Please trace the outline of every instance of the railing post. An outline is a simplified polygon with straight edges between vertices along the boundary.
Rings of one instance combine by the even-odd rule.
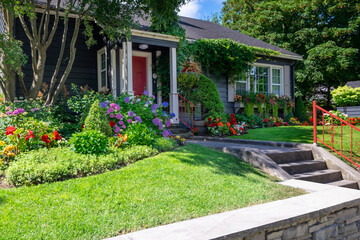
[[[316,105],[316,101],[313,101],[313,144],[316,145],[317,143],[317,118]]]

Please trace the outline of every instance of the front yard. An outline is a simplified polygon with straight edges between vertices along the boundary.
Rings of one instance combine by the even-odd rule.
[[[99,239],[151,227],[262,203],[299,195],[304,192],[284,186],[278,184],[250,165],[232,156],[202,147],[190,144],[184,147],[149,158],[143,160],[118,170],[94,176],[35,186],[6,189],[0,189],[0,225],[1,239]]]

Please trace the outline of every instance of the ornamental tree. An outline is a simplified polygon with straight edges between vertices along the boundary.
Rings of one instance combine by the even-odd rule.
[[[353,53],[360,48],[360,2],[355,0],[267,0],[226,0],[222,12],[222,24],[226,26],[262,40],[297,53],[303,56],[305,62],[300,62],[296,65],[297,95],[305,96],[309,98],[314,95],[319,85],[328,85],[337,86],[351,80],[358,80],[360,72],[359,61],[359,57],[356,62],[353,57]],[[347,62],[347,69],[351,69],[351,73],[342,75],[343,67],[331,71],[338,77],[334,82],[334,77],[329,78],[328,70],[324,66],[320,67],[313,66],[307,61],[308,57],[315,60],[314,55],[317,51],[317,62],[311,62],[315,64],[323,65],[320,61],[319,55],[323,55],[318,51],[324,51],[324,56],[336,49],[340,51],[339,53],[343,61]],[[316,67],[316,74],[321,74],[322,78],[313,79],[315,73],[311,71]],[[347,50],[350,55],[345,53]]]
[[[32,0],[4,0],[5,4],[1,1],[1,8],[5,11],[9,12],[16,18],[18,18],[25,33],[30,43],[31,52],[30,61],[32,65],[33,79],[30,88],[27,88],[21,78],[19,80],[26,98],[36,98],[43,82],[48,50],[54,40],[55,33],[58,29],[58,25],[63,25],[63,29],[60,49],[57,63],[51,78],[46,104],[50,105],[54,104],[63,88],[72,68],[76,55],[76,43],[78,38],[80,27],[83,24],[85,28],[84,34],[86,35],[88,47],[96,43],[93,37],[93,30],[96,25],[101,29],[100,33],[107,36],[110,41],[114,41],[119,38],[130,33],[130,28],[135,25],[134,16],[145,16],[151,12],[152,16],[162,22],[166,22],[166,19],[173,17],[174,9],[176,10],[187,0],[173,0],[167,1],[147,0],[47,0],[40,2]],[[68,47],[69,52],[65,54],[66,44],[68,38],[72,39]],[[60,72],[60,65],[66,63],[65,71]],[[75,21],[73,31],[70,31],[69,25],[73,23],[71,19]],[[5,19],[5,24],[10,26],[12,19]]]

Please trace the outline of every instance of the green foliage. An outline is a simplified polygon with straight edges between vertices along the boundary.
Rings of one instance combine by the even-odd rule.
[[[96,155],[103,154],[107,151],[108,145],[108,140],[106,136],[102,133],[96,130],[91,130],[82,132],[78,133],[75,133],[72,137],[70,141],[75,150],[75,152],[83,154],[92,154]]]
[[[117,149],[112,151],[107,155],[95,156],[97,155],[85,155],[73,152],[69,147],[64,148],[41,149],[29,152],[26,154],[22,154],[18,157],[17,161],[12,163],[10,167],[6,171],[6,177],[10,182],[16,186],[43,184],[41,183],[60,181],[72,178],[81,177],[105,172],[106,171],[117,169],[125,165],[136,161],[140,159],[156,155],[158,152],[150,147],[144,146],[137,146],[126,149]]]
[[[235,30],[302,55],[305,61],[296,64],[296,95],[311,98],[319,89],[319,85],[329,87],[337,87],[352,79],[358,80],[360,72],[359,61],[355,56],[360,48],[359,37],[360,39],[360,4],[358,0],[342,0],[334,1],[320,0],[316,1],[310,0],[271,0],[267,1],[259,0],[254,1],[244,0],[227,0],[222,10],[223,18],[222,24]],[[327,98],[331,90],[327,89]]]
[[[299,97],[296,99],[295,108],[295,117],[297,117],[301,122],[309,120],[308,119],[306,109],[303,101],[301,97]]]
[[[131,145],[151,145],[159,136],[154,133],[154,131],[151,131],[147,125],[143,124],[135,124],[131,126],[127,132],[128,138],[128,143]]]
[[[155,140],[152,145],[153,148],[160,152],[163,152],[173,150],[177,145],[178,144],[174,141],[176,140],[163,138],[159,138]]]
[[[256,54],[267,55],[276,55],[280,53],[274,51],[250,46],[242,44],[230,39],[200,39],[195,42],[192,46],[192,51],[195,61],[199,62],[209,73],[213,74],[217,77],[225,76],[230,77],[235,75],[244,74],[250,70],[251,64],[257,59]]]
[[[354,88],[347,86],[340,87],[342,86],[339,87],[331,92],[331,93],[333,100],[337,106],[356,106],[360,105],[360,88]]]
[[[95,100],[99,100],[101,102],[108,100],[113,100],[113,96],[111,95],[106,95],[102,93],[98,93],[92,90],[88,89],[88,87],[79,87],[75,84],[72,84],[72,88],[71,89],[74,93],[74,95],[67,100],[67,105],[69,109],[76,113],[75,117],[74,122],[78,122],[81,124],[84,122],[87,116],[92,105]]]
[[[244,123],[243,122],[247,124],[249,128],[260,128],[264,127],[263,117],[262,119],[261,117],[254,115],[248,116],[244,114],[236,114],[236,121],[240,123]]]
[[[99,100],[95,100],[91,106],[88,115],[85,120],[84,131],[89,131],[96,130],[101,132],[106,135],[105,136],[109,137],[113,135],[113,132],[108,122],[105,110],[101,108]]]
[[[195,101],[195,103],[201,103],[202,109],[201,108],[202,113],[202,117],[207,117],[213,115],[218,115],[224,113],[224,105],[220,98],[216,85],[212,80],[201,74],[199,79],[198,82],[196,90],[194,91],[193,98]]]

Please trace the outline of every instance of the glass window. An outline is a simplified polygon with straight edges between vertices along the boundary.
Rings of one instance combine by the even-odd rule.
[[[282,69],[276,68],[272,68],[272,93],[277,94],[279,97],[281,94],[281,81]]]
[[[255,92],[264,93],[264,94],[268,93],[269,75],[269,68],[265,67],[253,67],[251,71],[250,72],[250,90],[251,92]]]
[[[237,79],[235,81],[236,87],[236,91],[237,93],[242,92],[243,92],[247,91],[247,81],[246,76],[244,73],[241,77],[241,75],[237,76]]]
[[[98,90],[100,91],[107,87],[108,83],[107,82],[107,63],[106,48],[104,48],[98,51]]]

